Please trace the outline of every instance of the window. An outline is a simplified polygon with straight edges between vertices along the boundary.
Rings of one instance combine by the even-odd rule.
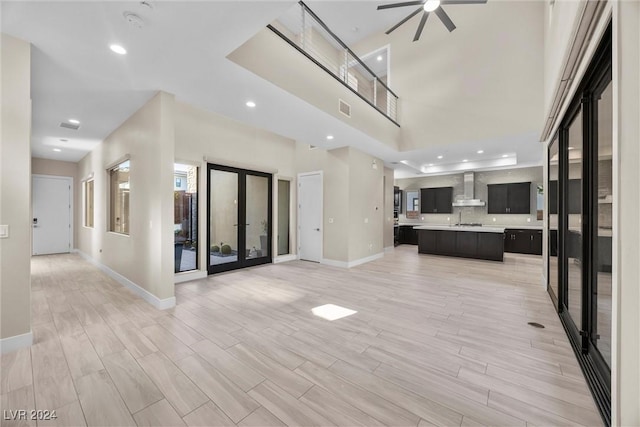
[[[175,255],[174,272],[176,273],[198,269],[198,167],[189,165],[179,164],[174,164],[174,239]]]
[[[127,160],[108,170],[110,187],[109,196],[109,231],[129,235],[129,213],[130,173],[130,161]]]
[[[84,182],[84,225],[87,227],[94,228],[94,180],[89,180]]]

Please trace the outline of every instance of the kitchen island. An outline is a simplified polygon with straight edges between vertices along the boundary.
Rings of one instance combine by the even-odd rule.
[[[424,225],[413,227],[418,233],[418,253],[461,257],[499,261],[503,261],[504,251],[504,227],[484,226],[467,226]]]

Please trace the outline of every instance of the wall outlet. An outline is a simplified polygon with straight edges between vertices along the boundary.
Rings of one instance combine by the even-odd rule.
[[[496,222],[496,218],[495,217],[491,219],[493,220],[491,221]]]
[[[334,222],[334,218],[329,218],[329,220],[328,220],[330,224],[333,224]]]
[[[371,242],[369,245],[369,251],[371,252],[373,249],[373,245]]]
[[[531,223],[529,222],[531,222],[531,218],[527,218],[527,222]]]
[[[364,223],[368,223],[369,222],[368,218],[364,218]]]
[[[421,220],[424,220],[426,218],[423,216],[422,215]]]
[[[9,238],[9,225],[0,225],[0,238]]]

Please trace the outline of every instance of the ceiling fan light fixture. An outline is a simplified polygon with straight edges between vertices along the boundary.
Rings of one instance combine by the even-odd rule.
[[[440,5],[440,0],[427,0],[424,5],[423,8],[425,12],[432,12],[437,9]]]

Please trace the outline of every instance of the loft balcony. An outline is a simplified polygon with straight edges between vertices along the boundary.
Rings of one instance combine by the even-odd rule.
[[[387,85],[387,72],[384,70],[377,73],[372,70],[375,66],[359,57],[338,37],[327,26],[307,5],[301,1],[296,5],[267,27],[323,70],[340,82],[347,88],[399,127],[397,116],[398,97]]]

